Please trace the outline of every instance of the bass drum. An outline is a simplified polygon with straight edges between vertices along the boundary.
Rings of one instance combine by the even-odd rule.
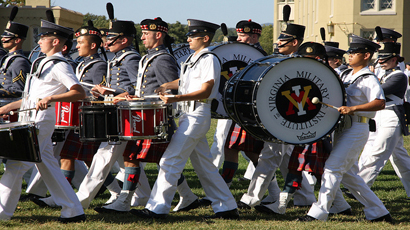
[[[276,55],[260,59],[248,66],[242,71],[231,78],[225,86],[223,104],[230,117],[248,132],[258,139],[271,142],[282,142],[297,145],[313,143],[329,135],[335,128],[342,116],[337,110],[320,104],[313,104],[312,99],[316,97],[323,102],[338,107],[346,104],[346,97],[343,85],[336,72],[325,64],[314,59],[301,57],[291,57]]]
[[[226,112],[222,101],[225,85],[228,79],[238,72],[243,69],[249,64],[267,55],[264,51],[255,47],[255,46],[244,43],[234,42],[229,42],[214,46],[209,47],[209,50],[215,53],[219,58],[221,62],[221,73],[219,87],[218,91],[219,91],[217,98],[212,103],[212,118],[223,119],[228,119],[229,117]],[[174,51],[174,55],[182,58],[177,59],[179,63],[185,61],[191,53],[195,52],[193,51],[188,52],[189,46],[187,46]]]

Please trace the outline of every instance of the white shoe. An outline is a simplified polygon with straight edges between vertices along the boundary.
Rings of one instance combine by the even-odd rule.
[[[285,214],[286,210],[286,208],[289,202],[293,196],[293,193],[283,192],[281,192],[280,195],[279,199],[278,212],[280,214]]]
[[[119,195],[120,194],[114,193],[116,194],[111,194],[110,198],[104,203],[104,205],[108,205],[113,203],[118,199]]]
[[[140,206],[146,207],[145,206],[147,203],[149,199],[149,197],[143,197],[141,198],[139,197],[134,193],[133,197],[132,195],[131,203],[131,207],[135,207]]]
[[[122,190],[118,198],[113,203],[99,208],[95,208],[94,210],[100,213],[120,212],[128,212],[130,211],[131,203],[131,199],[133,194],[135,190],[131,191],[127,190]]]

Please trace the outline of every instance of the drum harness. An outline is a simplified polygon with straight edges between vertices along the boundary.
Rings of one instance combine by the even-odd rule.
[[[143,79],[143,74],[148,66],[152,61],[155,58],[161,55],[168,55],[172,57],[177,64],[177,60],[172,54],[164,52],[162,53],[158,53],[154,55],[147,60],[146,61],[147,55],[144,55],[139,63],[139,70],[141,70],[138,74],[137,85],[135,91],[135,95],[139,97],[141,97],[140,90],[141,92],[141,87]],[[145,64],[142,64],[143,63]],[[179,66],[178,67],[179,69]]]
[[[30,74],[28,74],[27,79],[28,84],[25,85],[25,88],[23,94],[20,110],[29,109],[30,104],[27,104],[27,100],[29,95],[29,91],[31,86],[31,81],[32,77],[36,77],[39,78],[42,71],[44,67],[48,62],[53,61],[54,63],[55,64],[62,61],[67,63],[68,64],[69,64],[66,59],[62,57],[54,56],[47,57],[43,56],[36,59],[33,63],[31,67]],[[19,113],[19,121],[28,121],[34,115],[33,119],[34,118],[36,117],[38,111],[37,110],[35,114],[31,114],[32,110],[27,110],[27,111],[23,113]],[[40,101],[41,99],[40,98],[36,99],[36,100]]]
[[[7,56],[3,57],[3,58],[0,62],[1,66],[0,70],[0,74],[5,74],[7,71],[12,62],[17,58],[23,58],[27,60],[30,64],[31,66],[31,61],[26,57],[24,55],[18,54],[14,54],[16,55]],[[22,80],[25,84],[25,79],[20,79],[20,78],[18,75],[16,78],[12,79],[12,81],[13,83],[19,80]],[[4,88],[1,86],[0,84],[0,88]]]
[[[182,101],[177,103],[177,114],[176,116],[178,117],[185,113],[189,113],[194,111],[197,106],[201,103],[205,103],[206,104],[212,101],[208,99],[201,99],[203,100],[187,101]],[[220,64],[222,63],[218,56],[214,53],[210,51],[205,51],[199,56],[195,62],[190,62],[191,59],[194,54],[194,53],[189,56],[185,62],[181,63],[181,67],[182,75],[185,74],[187,68],[193,68],[198,62],[202,57],[208,54],[213,55],[217,58]],[[179,84],[178,94],[182,94],[180,88],[183,84],[183,79],[181,78],[180,77]]]
[[[76,75],[79,81],[81,81],[82,78],[85,71],[92,65],[98,62],[102,62],[105,63],[105,61],[101,60],[94,60],[86,64],[83,69],[80,72],[80,68],[81,66],[85,61],[80,62],[76,68]]]
[[[110,85],[111,79],[110,72],[111,66],[114,66],[121,62],[125,57],[131,54],[137,54],[135,55],[140,56],[140,54],[134,50],[130,50],[125,52],[120,56],[117,58],[112,59],[114,60],[107,61],[108,65],[107,66],[107,80],[106,85],[107,87],[111,87],[111,83]]]
[[[356,122],[365,123],[369,124],[369,129],[372,133],[376,131],[376,125],[374,120],[370,118],[364,116],[350,115],[344,115],[342,119],[340,124],[337,126],[336,130],[337,132],[341,132],[346,129],[350,128],[352,126],[352,122]],[[364,74],[357,77],[352,81],[348,83],[343,83],[344,87],[347,88],[358,80],[362,78],[374,75],[375,74]],[[342,72],[340,76],[343,82],[344,78],[354,69],[346,69],[346,70]]]

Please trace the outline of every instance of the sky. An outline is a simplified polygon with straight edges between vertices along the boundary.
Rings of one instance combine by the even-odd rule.
[[[224,22],[230,28],[234,28],[239,20],[251,20],[262,24],[269,23],[273,23],[273,0],[205,0],[201,1],[195,0],[147,0],[143,1],[139,0],[110,0],[114,7],[114,17],[120,20],[131,20],[135,23],[140,23],[143,19],[160,17],[165,21],[169,23],[175,23],[177,20],[183,24],[187,24],[187,19],[199,19],[219,24]],[[96,0],[51,0],[51,6],[58,6],[79,12],[84,14],[89,13],[97,15],[104,15],[108,18],[106,7],[108,1]]]

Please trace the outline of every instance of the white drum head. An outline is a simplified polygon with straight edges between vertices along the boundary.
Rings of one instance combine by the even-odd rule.
[[[330,68],[316,60],[309,58],[294,57],[284,60],[268,70],[260,81],[256,95],[256,108],[260,121],[265,128],[270,133],[276,138],[287,143],[294,144],[306,144],[314,142],[325,136],[331,132],[339,121],[341,115],[336,109],[325,106],[321,104],[313,104],[312,100],[315,96],[321,101],[337,107],[344,105],[345,101],[345,92],[342,84],[337,74]]]
[[[254,61],[261,58],[265,56],[264,52],[254,47],[254,46],[243,43],[234,42],[224,44],[214,47],[210,47],[210,50],[218,56],[221,61],[221,74],[220,78],[219,92],[217,96],[218,106],[215,112],[226,118],[228,117],[223,106],[223,101],[222,97],[225,84],[228,79],[241,70]]]

